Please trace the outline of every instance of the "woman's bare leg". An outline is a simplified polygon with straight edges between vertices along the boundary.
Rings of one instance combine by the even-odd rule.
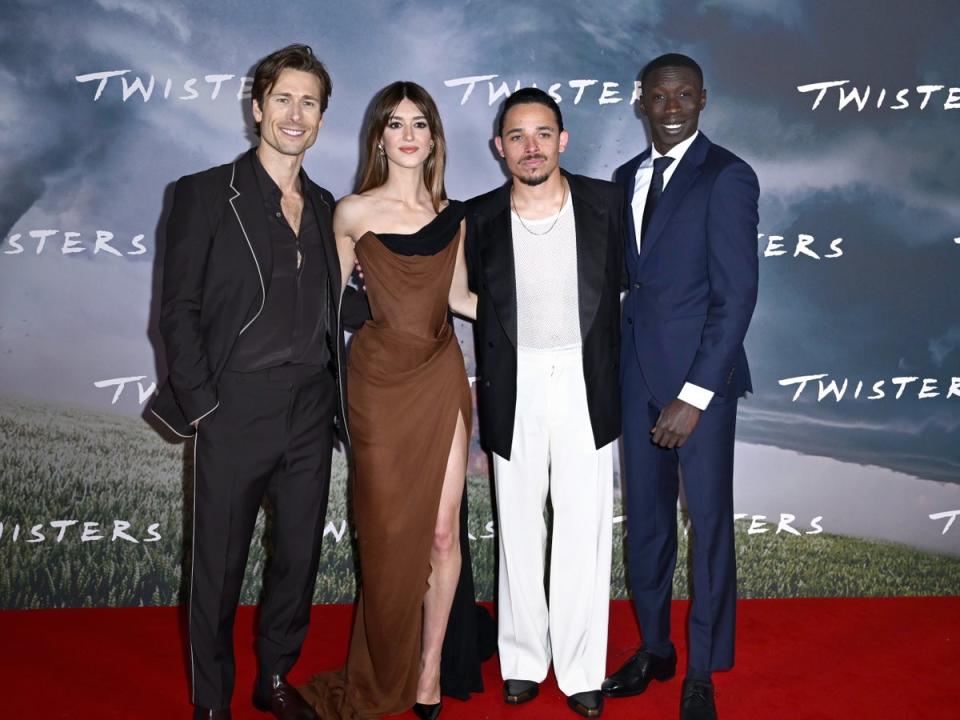
[[[443,642],[454,596],[460,575],[461,559],[459,540],[459,515],[465,477],[468,449],[468,440],[462,415],[458,413],[457,423],[444,478],[431,555],[431,572],[428,589],[424,597],[424,614],[422,648],[417,697],[417,702],[428,704],[440,702],[440,661]]]

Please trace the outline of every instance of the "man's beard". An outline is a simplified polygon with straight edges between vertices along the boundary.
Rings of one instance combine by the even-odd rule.
[[[545,182],[549,177],[549,173],[541,175],[528,176],[518,175],[517,177],[522,183],[531,186],[536,186]],[[540,154],[525,156],[522,160],[539,160],[546,161],[547,159],[544,155]]]
[[[544,183],[549,177],[548,173],[543,175],[530,177],[526,176],[518,176],[518,179],[524,184],[531,186],[536,186]]]

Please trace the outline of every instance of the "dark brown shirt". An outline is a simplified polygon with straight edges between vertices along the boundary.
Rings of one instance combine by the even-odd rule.
[[[295,234],[282,212],[280,190],[254,154],[253,159],[258,184],[263,201],[273,258],[271,277],[263,278],[267,295],[260,315],[238,339],[227,366],[231,371],[250,372],[291,364],[327,366],[331,358],[328,322],[329,274],[322,245],[322,237],[315,212],[308,193],[309,181],[302,168],[299,180],[304,199],[299,235]]]

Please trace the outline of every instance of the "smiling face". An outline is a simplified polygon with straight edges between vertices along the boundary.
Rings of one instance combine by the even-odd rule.
[[[410,99],[404,98],[395,108],[388,119],[380,140],[388,162],[404,167],[416,167],[422,165],[430,154],[432,149],[432,135],[429,123],[423,111]]]
[[[643,82],[641,108],[649,123],[653,143],[659,153],[664,154],[678,144],[689,138],[697,131],[699,116],[706,104],[706,90],[702,88],[700,80],[692,68],[674,66],[659,68],[651,72]]]
[[[557,119],[553,111],[543,104],[531,102],[518,104],[509,109],[504,119],[502,135],[494,139],[497,148],[514,178],[527,185],[540,185],[558,170],[560,153],[564,152],[568,139],[567,131],[559,131]]]
[[[265,93],[262,105],[254,98],[253,105],[254,119],[259,123],[262,142],[262,151],[278,153],[287,156],[302,156],[307,149],[314,144],[318,131],[322,124],[322,117],[320,97],[322,88],[319,78],[311,73],[287,68],[280,73],[272,87]]]

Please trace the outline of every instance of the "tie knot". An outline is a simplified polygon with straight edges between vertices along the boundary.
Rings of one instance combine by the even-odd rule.
[[[653,162],[654,174],[657,175],[662,175],[669,166],[674,162],[674,158],[668,156],[664,156],[655,159]]]

